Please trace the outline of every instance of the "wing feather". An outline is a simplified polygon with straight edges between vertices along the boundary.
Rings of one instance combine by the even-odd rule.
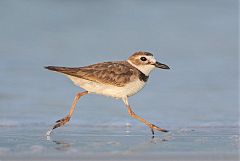
[[[126,62],[122,61],[120,62],[107,62],[95,64],[83,67],[74,68],[62,67],[58,67],[50,66],[46,67],[47,69],[59,72],[76,77],[96,82],[101,83],[113,85],[121,87],[125,85],[127,83],[137,78],[138,73],[137,69],[135,69],[129,64]]]

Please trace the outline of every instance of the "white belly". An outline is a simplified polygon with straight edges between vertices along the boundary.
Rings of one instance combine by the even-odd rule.
[[[123,87],[119,87],[111,85],[102,84],[94,82],[79,78],[71,76],[68,76],[73,82],[75,85],[79,86],[87,91],[88,91],[91,93],[99,94],[116,98],[122,98],[127,96],[131,96],[135,94],[143,88],[145,84],[145,82],[139,80],[129,83]]]

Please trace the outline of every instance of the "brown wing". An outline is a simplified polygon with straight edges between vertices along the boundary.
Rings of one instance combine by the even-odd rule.
[[[47,69],[63,73],[69,75],[89,80],[100,83],[109,84],[121,87],[125,85],[127,83],[135,79],[138,75],[138,71],[126,62],[122,61],[120,62],[108,62],[100,63],[84,67],[73,68],[63,67],[58,67],[50,66],[46,67]]]

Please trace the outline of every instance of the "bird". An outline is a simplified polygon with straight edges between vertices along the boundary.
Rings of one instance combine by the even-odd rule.
[[[142,122],[149,127],[154,137],[154,130],[164,132],[168,132],[168,130],[159,127],[153,124],[134,113],[128,101],[128,98],[139,92],[146,84],[148,80],[150,74],[152,70],[156,68],[167,69],[171,69],[168,65],[158,62],[154,57],[152,53],[144,51],[139,51],[132,54],[127,60],[121,61],[113,61],[98,63],[92,65],[81,67],[71,67],[49,66],[45,66],[46,69],[63,74],[69,78],[73,83],[75,85],[80,87],[86,91],[77,93],[68,114],[63,118],[56,121],[54,125],[51,129],[47,131],[46,135],[50,137],[50,135],[54,129],[64,126],[70,119],[72,115],[76,105],[77,101],[83,96],[89,94],[96,94],[100,95],[109,96],[116,99],[121,99],[124,103],[127,108],[128,113],[131,117],[136,119]]]

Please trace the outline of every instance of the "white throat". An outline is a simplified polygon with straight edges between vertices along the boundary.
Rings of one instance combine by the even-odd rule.
[[[153,65],[136,65],[134,64],[129,60],[126,61],[131,64],[133,66],[139,70],[147,76],[149,76],[150,72],[156,67]]]

